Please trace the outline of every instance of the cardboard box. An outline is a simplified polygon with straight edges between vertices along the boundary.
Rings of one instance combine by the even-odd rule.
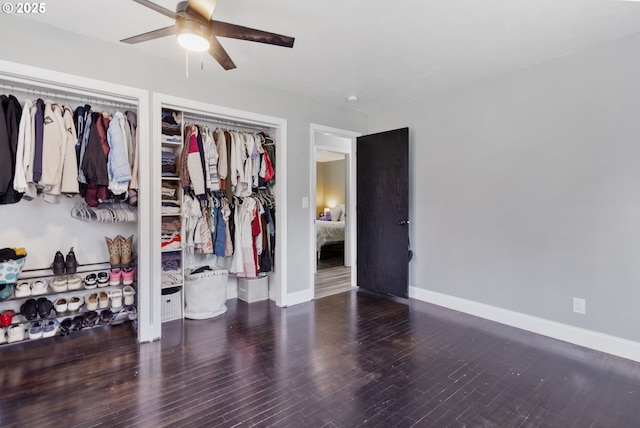
[[[253,278],[238,278],[238,298],[243,301],[250,303],[258,301],[267,300],[269,297],[268,276]]]

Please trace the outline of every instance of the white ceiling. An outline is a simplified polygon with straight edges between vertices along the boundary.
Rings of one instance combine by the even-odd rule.
[[[326,102],[346,105],[348,95],[357,94],[359,101],[347,105],[368,112],[417,99],[464,84],[586,49],[601,43],[640,32],[640,2],[599,0],[328,0],[312,2],[297,0],[219,0],[214,15],[216,19],[296,37],[295,48],[289,49],[229,39],[219,39],[239,68],[224,72],[212,58],[205,58],[205,70],[214,80],[219,73],[229,73],[236,77],[292,91]],[[47,2],[45,14],[25,16],[27,18],[114,43],[123,38],[172,24],[172,20],[129,0],[66,0]],[[136,49],[184,63],[185,55],[173,36],[132,46],[123,45],[123,49]],[[191,54],[192,72],[199,72],[199,54]],[[155,0],[159,4],[173,10],[176,2],[172,0]]]

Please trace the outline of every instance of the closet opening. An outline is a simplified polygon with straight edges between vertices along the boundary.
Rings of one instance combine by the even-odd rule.
[[[286,184],[286,124],[285,120],[156,93],[154,97],[154,115],[153,144],[155,169],[154,178],[158,191],[154,192],[154,203],[161,207],[152,219],[156,240],[153,257],[156,267],[157,283],[161,284],[162,298],[157,302],[164,322],[184,318],[212,317],[225,313],[224,300],[238,297],[248,303],[256,300],[270,299],[280,306],[287,306],[286,277],[286,206],[284,189]],[[217,308],[199,303],[194,278],[203,274],[218,294],[214,299],[223,301]],[[174,296],[180,310],[172,313],[167,306],[169,292]]]
[[[140,221],[148,208],[144,197],[148,196],[146,130],[137,118],[148,116],[148,92],[81,77],[0,61],[0,92],[5,125],[12,129],[8,151],[3,151],[3,175],[10,170],[11,178],[2,178],[0,217],[4,225],[0,235],[2,247],[20,249],[26,256],[14,283],[1,282],[13,290],[0,300],[0,312],[13,315],[0,329],[0,343],[11,343],[72,334],[93,327],[124,324],[141,343],[157,339],[153,331],[153,318],[149,304],[151,292],[148,281],[148,268],[144,242],[148,236]],[[18,110],[19,128],[14,120]]]
[[[313,297],[319,298],[349,290],[355,283],[354,271],[356,218],[355,213],[355,183],[353,175],[355,171],[354,149],[356,134],[312,124],[312,173],[311,180],[314,212],[312,218],[312,235]]]

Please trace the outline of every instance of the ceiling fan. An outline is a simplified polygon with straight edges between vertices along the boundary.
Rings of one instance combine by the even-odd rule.
[[[132,0],[138,3],[175,20],[176,24],[121,40],[123,43],[134,44],[172,35],[177,35],[179,43],[188,50],[203,52],[207,51],[225,70],[234,69],[236,66],[226,51],[218,41],[216,37],[225,37],[292,48],[294,43],[294,38],[215,20],[211,19],[217,0],[191,0],[178,2],[174,12],[148,0]]]

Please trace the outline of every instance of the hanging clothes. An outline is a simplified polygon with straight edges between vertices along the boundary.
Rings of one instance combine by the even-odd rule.
[[[15,189],[15,174],[17,166],[18,145],[19,131],[22,112],[22,108],[16,98],[12,95],[2,95],[0,98],[0,204],[11,204],[19,202],[22,198],[23,194]]]

